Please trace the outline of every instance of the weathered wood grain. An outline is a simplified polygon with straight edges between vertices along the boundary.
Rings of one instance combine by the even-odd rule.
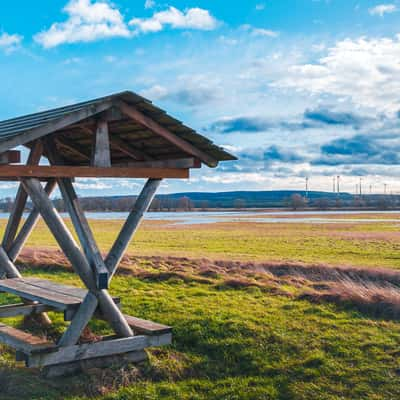
[[[0,178],[12,178],[16,180],[20,178],[77,178],[81,177],[94,178],[150,178],[159,179],[163,178],[184,179],[189,178],[189,170],[185,168],[146,168],[124,167],[116,167],[106,168],[83,166],[23,166],[17,165],[5,166],[0,165]]]
[[[27,316],[33,314],[39,314],[45,312],[54,310],[54,308],[50,306],[42,304],[30,304],[21,303],[17,304],[6,305],[0,306],[0,318],[7,318],[17,316]]]
[[[53,132],[55,132],[68,126],[83,120],[107,110],[113,106],[112,101],[105,101],[105,102],[88,106],[75,111],[39,126],[22,132],[18,135],[12,136],[10,138],[2,140],[0,144],[0,153],[35,140]]]
[[[54,344],[44,339],[30,334],[6,325],[0,323],[0,341],[5,344],[10,346],[17,350],[29,353],[35,350],[50,349],[55,347]]]
[[[16,196],[4,233],[2,245],[6,252],[8,252],[16,235],[27,201],[27,195],[22,185],[20,183]],[[27,160],[27,165],[37,165],[39,162],[43,151],[43,147],[40,141],[36,141],[33,145]]]
[[[144,214],[147,210],[155,196],[156,192],[162,181],[159,179],[149,179],[142,190],[133,207],[116,240],[106,258],[105,263],[111,277],[114,275],[126,249],[139,226]]]
[[[64,333],[57,345],[61,347],[75,345],[78,341],[83,331],[92,317],[98,305],[98,301],[96,296],[89,292],[86,296],[75,315],[71,323],[68,328]]]
[[[15,262],[19,255],[26,241],[38,222],[40,214],[36,206],[30,213],[28,217],[25,221],[17,235],[14,240],[8,251],[8,255],[11,261]],[[51,179],[45,186],[45,192],[49,195],[52,193],[56,186],[56,182],[55,179]]]
[[[102,118],[98,120],[96,130],[94,137],[94,141],[93,156],[92,165],[96,167],[111,167],[110,139],[109,138],[108,121]]]
[[[118,101],[118,104],[122,112],[140,124],[144,126],[150,130],[154,133],[162,137],[168,141],[172,143],[183,151],[188,154],[194,156],[198,158],[211,167],[215,167],[218,165],[218,161],[213,158],[208,154],[204,152],[187,141],[178,136],[159,124],[155,121],[145,115],[133,106],[129,105],[122,101]]]
[[[124,316],[128,323],[130,327],[134,329],[135,333],[150,335],[159,335],[173,332],[172,331],[172,327],[164,325],[151,321],[138,318],[132,316],[124,315]]]
[[[171,344],[171,334],[156,336],[137,336],[126,338],[107,340],[94,343],[62,347],[56,351],[50,352],[42,352],[32,353],[29,357],[27,363],[29,367],[41,367],[84,360],[101,357],[116,355],[138,351],[142,350],[148,347],[167,345]]]

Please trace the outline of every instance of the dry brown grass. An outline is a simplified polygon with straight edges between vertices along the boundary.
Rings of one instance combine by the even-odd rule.
[[[262,263],[231,261],[214,261],[206,259],[193,259],[182,257],[163,257],[159,256],[147,257],[125,256],[122,261],[119,273],[150,281],[171,281],[187,283],[191,282],[212,285],[219,289],[241,289],[253,287],[271,293],[305,299],[315,302],[331,302],[337,304],[354,306],[357,310],[379,317],[399,319],[400,315],[400,272],[393,270],[381,268],[365,268],[349,266],[343,266],[339,267],[320,264],[312,265],[300,263]],[[21,254],[20,268],[37,267],[50,271],[57,269],[65,269],[70,267],[68,262],[60,251],[46,249],[34,250],[28,249]],[[286,290],[289,285],[294,290]]]

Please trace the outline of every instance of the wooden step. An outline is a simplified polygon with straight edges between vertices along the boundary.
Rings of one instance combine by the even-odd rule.
[[[16,278],[10,279],[0,280],[0,292],[5,292],[14,294],[22,298],[37,302],[54,307],[60,310],[65,310],[78,307],[86,296],[88,290],[66,285],[60,284],[47,280],[35,278]],[[118,298],[113,300],[118,302]]]
[[[55,347],[55,344],[37,336],[30,334],[18,329],[0,323],[0,342],[10,346],[19,351],[26,353],[30,353],[35,351],[44,350],[49,350]]]
[[[163,325],[155,322],[134,317],[126,315],[124,316],[130,327],[134,329],[135,332],[142,334],[151,335],[151,336],[164,334],[173,332],[170,326]]]

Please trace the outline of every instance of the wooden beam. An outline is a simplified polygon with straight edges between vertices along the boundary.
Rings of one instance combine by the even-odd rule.
[[[161,125],[145,115],[136,108],[122,101],[118,101],[118,105],[122,112],[143,126],[172,143],[186,153],[198,158],[211,167],[215,167],[218,165],[218,161],[213,158],[206,153],[162,126]]]
[[[154,157],[153,157],[149,155],[145,152],[141,150],[137,149],[131,145],[126,143],[121,139],[114,136],[111,136],[111,143],[110,141],[111,147],[112,147],[116,149],[134,159],[139,160],[145,160],[149,161],[154,160]]]
[[[0,246],[0,267],[6,274],[7,278],[20,278],[21,276],[20,272],[18,270],[7,254],[2,246]]]
[[[0,153],[35,140],[39,138],[78,122],[105,111],[112,107],[113,105],[112,101],[106,101],[102,103],[89,105],[77,111],[68,114],[38,127],[26,131],[20,134],[1,141],[0,148]]]
[[[21,152],[17,150],[10,150],[6,152],[0,154],[0,164],[4,164],[19,163],[21,162]]]
[[[33,353],[28,359],[28,367],[41,367],[89,359],[91,358],[102,357],[136,351],[142,350],[147,347],[167,345],[171,343],[171,333],[157,336],[136,336],[128,338],[101,341],[94,343],[71,346],[59,348],[58,351],[50,352],[41,352]]]
[[[73,187],[71,179],[67,178],[63,178],[58,180],[59,187],[64,201],[66,205],[73,224],[80,241],[83,250],[96,276],[96,284],[98,289],[108,289],[109,274],[104,262],[100,251],[97,245],[88,222],[80,205],[77,196]]]
[[[63,251],[71,263],[76,272],[81,278],[87,287],[94,290],[96,289],[91,268],[68,229],[44,190],[39,181],[32,179],[25,179],[21,182],[29,195],[33,203],[40,213]]]
[[[111,161],[110,144],[109,135],[108,124],[107,120],[103,119],[99,119],[97,123],[96,131],[94,136],[93,155],[92,165],[96,167],[111,167]]]
[[[75,229],[81,243],[82,248],[96,276],[97,289],[108,289],[108,271],[105,265],[100,251],[97,245],[90,227],[83,210],[80,205],[79,201],[70,178],[58,179],[58,184],[64,201],[66,205]],[[46,142],[46,149],[49,156],[49,159],[52,164],[61,164],[61,161],[57,153],[57,150],[53,142],[50,140]]]
[[[185,179],[189,178],[189,170],[177,168],[135,168],[131,167],[127,168],[121,167],[101,168],[97,167],[75,166],[0,166],[0,178],[7,177],[15,179],[24,178],[80,178],[78,177],[95,178],[101,177],[108,178],[155,178],[153,179],[168,178]]]
[[[75,362],[53,365],[44,368],[40,373],[47,379],[49,379],[66,376],[77,375],[82,372],[87,373],[88,370],[94,368],[108,368],[113,365],[113,368],[124,367],[128,364],[141,362],[148,359],[146,351],[142,350],[140,351],[130,352],[121,354],[102,357],[92,358]],[[22,354],[23,358],[20,360],[29,363],[29,356]]]
[[[89,291],[84,300],[80,306],[67,330],[66,330],[61,338],[57,344],[61,347],[75,345],[78,341],[83,331],[89,322],[93,315],[96,310],[98,303],[97,297]]]
[[[14,349],[29,353],[35,350],[46,349],[50,349],[55,347],[54,344],[44,339],[30,334],[3,324],[0,324],[0,340],[1,342],[14,348]]]
[[[20,183],[10,216],[7,223],[3,238],[2,245],[6,252],[8,252],[14,239],[18,229],[26,204],[27,200],[27,194]],[[33,146],[28,157],[27,164],[30,165],[37,165],[39,162],[43,151],[43,147],[40,141],[36,141]]]
[[[42,304],[31,304],[31,305],[23,303],[18,303],[20,304],[15,304],[0,306],[0,318],[6,318],[18,316],[26,316],[34,314],[41,314],[41,313],[54,310],[54,308],[50,306]]]
[[[40,212],[43,218],[76,272],[85,284],[87,288],[95,294],[99,302],[101,310],[104,315],[115,331],[119,336],[126,337],[134,336],[132,330],[127,323],[121,312],[112,299],[106,290],[97,290],[94,276],[89,263],[85,257],[81,252],[77,244],[38,180],[32,179],[21,180],[25,189]]]
[[[91,157],[83,152],[79,149],[77,148],[75,143],[71,140],[63,136],[62,138],[56,137],[54,139],[59,146],[67,149],[71,152],[80,157],[90,162],[91,158]]]
[[[138,161],[130,162],[126,163],[114,164],[114,167],[145,168],[179,168],[177,169],[201,168],[201,161],[195,158],[184,158],[180,159],[163,160],[151,161]]]
[[[148,209],[162,181],[159,179],[149,179],[142,190],[133,207],[116,240],[106,258],[105,263],[111,277],[114,275],[126,249],[139,226],[144,214]]]
[[[11,261],[15,262],[19,255],[26,241],[38,222],[40,215],[38,210],[35,206],[25,221],[13,242],[8,251],[8,255]],[[45,192],[49,195],[52,193],[56,186],[56,180],[52,179],[46,184],[45,188]]]

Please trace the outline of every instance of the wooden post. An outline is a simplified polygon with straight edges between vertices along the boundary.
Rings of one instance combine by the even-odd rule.
[[[106,258],[105,263],[111,277],[113,276],[118,266],[123,255],[133,236],[139,226],[144,214],[148,209],[154,197],[156,192],[162,181],[161,179],[149,179],[141,192],[134,205],[115,242]]]
[[[111,167],[111,161],[110,144],[109,137],[108,124],[107,120],[103,119],[98,119],[97,126],[94,138],[93,159],[92,165],[98,167]]]
[[[105,317],[118,335],[125,337],[133,336],[133,333],[121,312],[115,304],[106,290],[97,290],[92,270],[87,260],[80,250],[74,239],[70,233],[42,187],[39,181],[31,178],[22,180],[23,186],[40,212],[43,218],[75,270],[90,291],[95,294],[99,302],[101,310]]]
[[[8,255],[11,261],[15,262],[19,255],[21,250],[23,247],[30,234],[35,227],[39,219],[40,215],[38,210],[35,206],[24,223],[17,235],[8,252]],[[53,179],[48,182],[45,187],[45,192],[49,195],[52,193],[56,185],[56,181]]]
[[[8,252],[16,235],[26,204],[27,200],[27,195],[25,191],[21,185],[20,185],[17,192],[12,211],[10,214],[4,234],[2,245],[6,252]],[[31,150],[27,161],[27,165],[37,165],[39,162],[43,151],[43,147],[40,141],[36,141]]]
[[[32,201],[40,213],[65,254],[72,264],[76,272],[81,278],[85,284],[90,289],[95,290],[96,288],[94,284],[92,271],[86,259],[81,252],[73,237],[68,230],[64,222],[60,216],[37,179],[22,179],[22,184],[29,195]]]
[[[62,194],[65,203],[69,212],[71,219],[81,243],[82,248],[89,262],[96,277],[96,285],[98,289],[108,289],[109,274],[99,249],[96,243],[89,225],[83,211],[80,206],[79,201],[76,195],[71,179],[66,178],[64,179],[59,179],[58,184]]]
[[[92,232],[81,207],[72,183],[71,178],[60,178],[58,181],[58,185],[67,208],[76,232],[78,236],[83,250],[96,276],[96,284],[98,289],[107,289],[109,280],[108,275],[108,271],[105,265],[99,249],[94,239]],[[52,164],[64,164],[57,153],[56,148],[52,140],[50,139],[46,141],[46,147],[48,158]]]
[[[14,264],[10,259],[2,246],[0,246],[0,265],[2,270],[5,271],[7,278],[21,278],[22,276]]]
[[[64,333],[59,342],[58,345],[62,347],[74,345],[78,342],[80,336],[90,320],[96,310],[98,303],[97,297],[93,294],[89,292],[80,306],[73,319],[68,329]]]

